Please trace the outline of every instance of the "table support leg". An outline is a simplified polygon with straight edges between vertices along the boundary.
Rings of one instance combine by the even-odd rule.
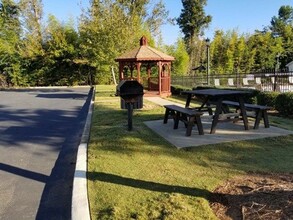
[[[244,105],[244,101],[242,97],[240,95],[239,100],[239,105],[240,109],[244,124],[245,130],[249,130],[248,118],[247,117],[246,110]]]
[[[189,94],[188,94],[185,106],[185,108],[188,108],[190,104],[191,100],[191,96],[193,95]]]
[[[210,134],[214,134],[216,130],[216,126],[218,122],[219,116],[222,110],[222,104],[223,98],[219,98],[217,102],[215,113],[215,114],[213,118],[211,129]]]

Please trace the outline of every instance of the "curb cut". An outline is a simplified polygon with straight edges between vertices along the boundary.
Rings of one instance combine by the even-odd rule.
[[[86,220],[90,220],[90,214],[88,198],[87,187],[87,151],[90,134],[91,123],[94,106],[95,89],[92,86],[91,91],[91,100],[85,125],[81,139],[81,141],[78,147],[77,157],[73,183],[72,199],[71,214],[71,220],[79,220],[81,219]]]

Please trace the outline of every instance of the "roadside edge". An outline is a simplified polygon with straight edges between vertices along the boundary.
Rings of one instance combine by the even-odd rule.
[[[78,147],[77,157],[73,183],[72,199],[71,212],[71,220],[79,220],[81,219],[86,220],[91,220],[90,214],[88,197],[87,186],[87,156],[88,140],[89,142],[91,124],[94,105],[95,90],[92,86],[89,95],[91,95],[91,99],[87,116],[86,121],[80,143]]]

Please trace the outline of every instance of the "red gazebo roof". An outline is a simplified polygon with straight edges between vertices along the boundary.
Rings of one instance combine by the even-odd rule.
[[[115,59],[115,61],[119,62],[120,61],[128,61],[126,62],[135,61],[173,61],[175,58],[153,48],[147,45],[147,41],[146,37],[143,36],[140,40],[140,47],[134,49],[126,53]]]

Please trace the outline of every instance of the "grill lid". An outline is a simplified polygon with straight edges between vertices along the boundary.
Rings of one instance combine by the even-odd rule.
[[[117,85],[116,90],[116,94],[122,97],[123,96],[140,96],[144,94],[143,90],[143,86],[136,80],[121,80],[119,84]]]

